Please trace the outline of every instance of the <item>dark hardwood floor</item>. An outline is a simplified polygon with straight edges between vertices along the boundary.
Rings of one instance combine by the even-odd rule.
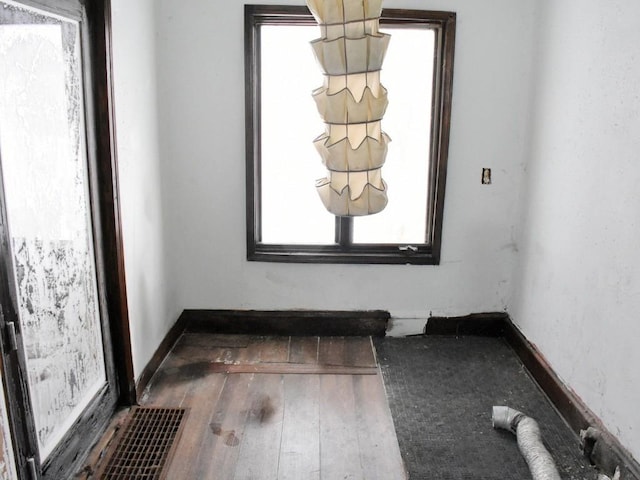
[[[391,480],[407,478],[371,340],[367,337],[265,337],[184,333],[153,377],[140,402],[142,406],[181,407],[189,409],[183,432],[171,461],[166,470],[166,479],[225,479],[334,480],[338,479]],[[93,478],[90,473],[100,466],[100,455],[117,429],[118,419],[91,456],[83,478]]]

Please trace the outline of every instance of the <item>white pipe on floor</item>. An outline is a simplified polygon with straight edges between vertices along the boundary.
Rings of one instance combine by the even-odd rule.
[[[519,448],[528,465],[532,475],[533,480],[561,480],[553,459],[542,443],[539,427],[536,421],[521,412],[505,406],[494,406],[492,414],[493,427],[508,430],[516,435]]]
[[[597,478],[597,480],[620,480],[621,476],[619,467],[616,467],[616,469],[613,477],[610,477],[604,474],[599,474]]]

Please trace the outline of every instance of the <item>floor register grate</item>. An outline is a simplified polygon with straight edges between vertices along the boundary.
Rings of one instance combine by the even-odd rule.
[[[174,408],[133,407],[120,431],[114,439],[107,455],[108,459],[104,468],[98,478],[102,480],[163,480],[163,469],[170,459],[181,433],[186,413],[186,409]]]

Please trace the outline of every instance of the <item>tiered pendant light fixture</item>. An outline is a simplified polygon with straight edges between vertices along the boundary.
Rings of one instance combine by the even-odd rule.
[[[378,31],[382,0],[307,0],[307,4],[320,27],[321,37],[311,42],[317,60],[325,76],[324,84],[312,93],[320,114],[326,125],[326,131],[314,140],[314,144],[328,170],[328,176],[317,181],[316,187],[327,210],[337,216],[357,216],[375,214],[384,209],[387,203],[387,187],[381,175],[381,168],[385,161],[389,138],[381,129],[381,121],[387,106],[387,92],[380,82],[380,73],[390,36]]]

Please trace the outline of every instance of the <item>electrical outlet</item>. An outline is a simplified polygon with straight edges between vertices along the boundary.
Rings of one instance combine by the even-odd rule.
[[[485,184],[490,184],[492,183],[491,178],[491,169],[489,168],[483,168],[482,170],[482,174],[481,183],[487,185]]]

